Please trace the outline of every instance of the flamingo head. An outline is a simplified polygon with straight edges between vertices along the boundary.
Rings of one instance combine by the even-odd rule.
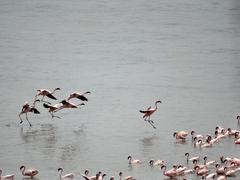
[[[205,162],[207,160],[207,156],[205,155],[203,159],[204,159]]]
[[[63,168],[58,168],[58,171],[63,171]]]
[[[166,168],[166,167],[167,166],[163,165],[162,164],[161,169]]]
[[[20,171],[21,170],[26,167],[23,165],[20,167]]]
[[[193,129],[191,132],[192,137],[194,135],[195,131]]]
[[[173,135],[174,138],[177,134],[177,132],[174,132]]]
[[[104,178],[106,176],[105,172],[102,176]]]
[[[150,166],[153,166],[154,160],[152,158],[149,162]]]
[[[62,90],[59,88],[55,88],[55,90]]]
[[[119,176],[121,177],[123,173],[121,172],[119,172]]]
[[[114,179],[113,175],[111,178],[110,176],[110,180],[114,180]]]
[[[89,91],[85,92],[85,94],[92,94],[90,93],[92,92]]]
[[[128,160],[132,158],[130,155],[129,155],[127,159],[128,159]]]
[[[85,170],[84,174],[87,176],[89,174],[89,170]]]
[[[157,101],[155,102],[157,103],[163,103],[159,100]]]

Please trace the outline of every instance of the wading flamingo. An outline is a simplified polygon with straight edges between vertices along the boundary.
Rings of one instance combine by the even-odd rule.
[[[75,92],[70,94],[70,96],[66,99],[69,100],[73,98],[77,98],[83,101],[88,101],[88,100],[85,96],[86,94],[90,94],[92,92],[88,91],[84,93]]]
[[[14,175],[8,175],[2,176],[2,170],[0,168],[0,180],[13,180],[14,179]]]
[[[157,109],[157,104],[159,103],[163,103],[159,100],[155,102],[155,108],[150,107],[146,110],[140,110],[141,113],[144,113],[143,117],[145,121],[149,122],[152,127],[155,128],[157,128],[152,124],[154,123],[151,119],[150,121],[150,117]]]
[[[69,173],[65,175],[62,175],[63,169],[64,168],[58,168],[59,176],[60,180],[63,179],[73,179],[74,178],[74,174],[73,173]]]
[[[60,88],[56,88],[52,91],[50,91],[46,89],[41,89],[37,90],[37,95],[36,93],[35,98],[38,96],[42,96],[42,97],[41,101],[49,103],[49,102],[43,100],[45,96],[46,96],[51,99],[57,100],[57,98],[53,96],[53,93],[58,90],[62,90]]]
[[[89,170],[85,170],[84,174],[81,174],[82,177],[86,180],[97,180],[97,175],[93,176],[89,176]]]
[[[32,126],[29,120],[28,119],[27,113],[29,112],[33,112],[35,114],[40,114],[40,113],[35,107],[35,103],[41,101],[37,99],[36,99],[31,107],[27,102],[22,106],[22,109],[20,113],[19,112],[19,117],[21,121],[20,120],[20,125],[23,121],[21,117],[22,114],[26,114],[26,119],[28,122],[30,126]]]
[[[171,177],[169,178],[173,178],[177,176],[177,172],[176,171],[177,167],[176,166],[172,169],[167,171],[166,170],[167,167],[164,165],[160,167],[162,168],[160,169],[165,169],[163,171],[163,175],[166,176]]]
[[[178,140],[180,140],[185,141],[188,134],[188,132],[184,131],[177,131],[179,132],[175,132],[173,133],[173,137],[174,137]]]
[[[193,160],[199,161],[200,159],[200,157],[198,156],[193,157],[189,158],[189,153],[187,153],[189,152],[185,153],[185,155],[187,158],[187,163],[190,161],[195,161]]]
[[[123,173],[121,171],[119,174],[120,180],[124,179],[125,180],[134,180],[136,179],[132,176],[127,176],[123,178],[122,175],[123,177]]]
[[[129,165],[141,164],[141,161],[137,159],[132,159],[132,156],[130,154],[127,159],[129,160]]]
[[[31,177],[32,178],[38,174],[38,170],[34,169],[26,169],[26,168],[23,164],[20,168],[21,172],[22,170],[22,175],[25,176]]]

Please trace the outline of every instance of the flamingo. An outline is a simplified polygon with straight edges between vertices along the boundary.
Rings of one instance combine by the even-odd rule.
[[[165,176],[169,176],[167,177],[173,178],[177,176],[177,172],[176,171],[177,167],[176,166],[172,169],[167,171],[166,170],[167,167],[164,165],[162,165],[161,168],[162,170],[164,167],[163,175]]]
[[[216,163],[216,160],[212,160],[207,162],[207,156],[205,155],[203,159],[204,159],[204,165],[208,166],[213,165]]]
[[[152,158],[149,162],[149,163],[151,167],[156,166],[160,166],[164,165],[165,162],[162,160],[158,160],[154,161]]]
[[[112,177],[110,177],[110,180],[114,180],[115,179],[112,175]]]
[[[73,98],[77,98],[83,101],[88,101],[88,100],[85,96],[85,94],[89,94],[92,92],[88,91],[84,93],[75,92],[70,94],[70,96],[66,99],[69,100]]]
[[[177,131],[179,132],[174,132],[173,134],[173,138],[174,136],[177,140],[180,139],[183,141],[185,141],[188,134],[188,132],[184,131]]]
[[[128,176],[124,177],[124,180],[134,180],[136,179],[132,176]],[[120,180],[122,180],[123,173],[121,171],[119,174]]]
[[[78,108],[78,106],[85,105],[84,103],[83,103],[76,105],[73,103],[69,102],[65,100],[63,100],[59,103],[62,103],[62,106],[59,107],[57,111],[64,108]]]
[[[106,175],[107,174],[103,174],[100,172],[96,175],[97,179],[98,180],[103,180],[103,179]]]
[[[204,176],[208,175],[209,171],[207,167],[201,168],[199,166],[195,166],[194,168],[196,172],[196,175],[199,176]]]
[[[62,118],[58,116],[55,116],[53,113],[57,111],[61,106],[61,104],[58,104],[60,103],[54,105],[50,105],[45,103],[43,103],[43,107],[48,108],[48,112],[50,113],[52,118],[56,117],[60,119]]]
[[[22,107],[22,109],[20,113],[19,112],[19,117],[21,121],[20,120],[20,125],[23,121],[21,117],[22,114],[26,114],[26,119],[28,122],[30,126],[32,126],[29,120],[28,119],[27,113],[29,112],[33,112],[35,114],[40,114],[40,113],[35,107],[35,103],[41,101],[38,99],[36,99],[31,107],[28,103],[27,101]]]
[[[85,170],[84,174],[81,174],[84,179],[87,180],[97,180],[97,176],[99,175],[92,176],[88,176],[89,172],[89,170]]]
[[[146,110],[140,110],[141,113],[144,113],[143,117],[145,121],[148,121],[152,127],[156,129],[156,127],[152,124],[154,123],[151,119],[150,121],[150,117],[157,109],[157,104],[159,103],[163,103],[159,100],[155,102],[155,108],[150,107]]]
[[[49,103],[50,102],[44,101],[43,100],[45,96],[46,96],[51,99],[57,100],[57,98],[53,96],[53,93],[58,90],[62,90],[60,88],[56,88],[52,91],[45,89],[41,89],[37,90],[37,95],[36,93],[35,98],[38,96],[42,96],[42,97],[41,101]]]
[[[59,175],[60,180],[63,179],[73,179],[74,178],[74,174],[73,173],[69,173],[65,175],[62,175],[63,169],[64,168],[58,168],[58,172],[60,172]]]
[[[2,176],[2,170],[0,168],[0,180],[4,180],[2,179],[9,180],[13,180],[14,179],[14,175],[8,175]]]
[[[141,164],[141,161],[137,159],[132,159],[132,156],[130,154],[127,159],[129,160],[129,165]]]
[[[26,168],[23,164],[20,168],[21,172],[22,170],[22,175],[24,176],[28,176],[32,178],[38,174],[38,170],[36,169],[26,169]]]
[[[188,160],[193,161],[195,160],[198,161],[200,160],[200,157],[198,156],[193,157],[189,158],[189,153],[187,153],[189,152],[185,153],[185,155],[187,158],[187,163],[190,161]]]
[[[193,130],[191,131],[192,139],[192,140],[197,139],[203,139],[205,137],[203,135],[199,134],[195,135],[195,131]]]

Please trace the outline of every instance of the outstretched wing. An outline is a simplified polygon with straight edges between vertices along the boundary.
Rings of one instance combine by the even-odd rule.
[[[88,101],[88,100],[85,96],[81,95],[77,96],[77,98],[83,101]]]
[[[47,94],[46,96],[51,99],[57,100],[58,99],[51,94]]]
[[[31,111],[32,112],[35,114],[40,114],[40,113],[36,108],[32,108]]]

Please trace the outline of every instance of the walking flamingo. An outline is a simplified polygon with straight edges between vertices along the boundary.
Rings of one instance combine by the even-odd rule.
[[[34,169],[26,169],[26,168],[23,164],[20,168],[21,172],[22,170],[22,175],[24,176],[28,176],[32,178],[38,174],[38,170]]]
[[[60,180],[63,178],[66,179],[73,179],[74,178],[74,174],[73,173],[69,173],[65,175],[62,175],[63,169],[64,168],[58,168],[58,173],[60,170],[59,176]]]
[[[35,103],[41,101],[38,99],[36,99],[31,107],[27,102],[23,105],[21,112],[19,113],[19,117],[21,121],[20,120],[20,125],[23,121],[21,117],[22,114],[26,114],[26,119],[28,122],[30,126],[32,126],[29,120],[28,119],[27,113],[29,112],[33,112],[35,114],[40,114],[40,113],[35,107]]]
[[[0,168],[0,180],[13,180],[14,179],[14,175],[8,175],[2,176],[2,170]]]
[[[151,119],[150,121],[150,117],[157,109],[157,104],[159,103],[163,103],[159,100],[155,102],[155,108],[150,107],[146,110],[140,110],[141,113],[144,113],[143,117],[145,121],[148,121],[151,126],[156,129],[156,127],[152,124],[154,123]]]
[[[70,96],[66,99],[69,100],[73,98],[77,98],[83,101],[88,101],[88,100],[85,96],[85,94],[89,94],[92,92],[88,91],[84,93],[75,92],[70,94]]]
[[[51,99],[57,100],[58,99],[54,96],[53,95],[54,92],[58,90],[62,90],[60,88],[56,88],[52,91],[50,91],[46,89],[41,89],[37,90],[37,95],[36,93],[35,98],[38,96],[42,96],[42,97],[41,101],[44,102],[50,103],[49,102],[45,101],[43,101],[43,100],[45,96],[46,96]]]

